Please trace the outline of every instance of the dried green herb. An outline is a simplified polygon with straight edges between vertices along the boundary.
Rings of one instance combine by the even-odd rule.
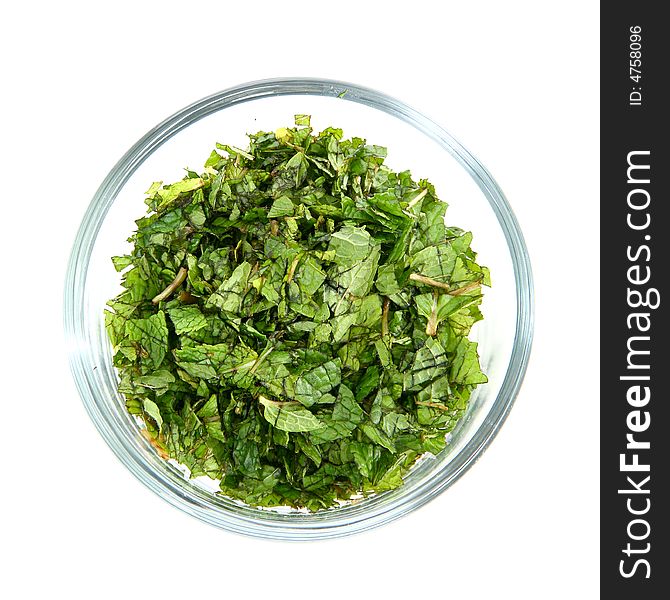
[[[314,135],[308,116],[299,115],[294,127],[251,135],[246,151],[218,143],[200,174],[188,170],[184,180],[168,185],[153,183],[147,194],[148,215],[138,220],[131,255],[113,258],[126,290],[107,304],[106,325],[128,410],[145,422],[147,436],[160,454],[187,466],[192,476],[206,475],[220,481],[221,493],[252,505],[326,508],[352,496],[395,489],[420,454],[441,452],[447,435],[465,411],[473,388],[487,379],[480,370],[476,344],[467,338],[473,324],[480,319],[481,285],[490,285],[487,268],[477,265],[470,234],[444,224],[445,206],[427,180],[413,181],[408,171],[396,173],[384,165],[386,149],[355,138],[344,140],[340,129],[328,128]]]

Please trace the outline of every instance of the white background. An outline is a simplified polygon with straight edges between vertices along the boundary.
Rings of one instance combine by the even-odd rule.
[[[0,247],[2,259],[0,370],[2,375],[0,449],[4,461],[0,517],[0,596],[7,598],[194,598],[206,593],[231,598],[427,597],[485,599],[596,598],[598,594],[598,230],[598,2],[420,2],[141,2],[15,2],[4,4],[0,45],[3,66]],[[527,377],[510,417],[493,444],[467,475],[434,502],[395,523],[351,539],[304,544],[262,542],[215,530],[170,507],[138,483],[112,455],[86,415],[72,383],[62,344],[61,296],[67,256],[82,214],[102,178],[130,145],[158,121],[200,97],[241,82],[272,76],[315,76],[349,80],[395,95],[440,122],[490,169],[505,192],[525,233],[534,268],[537,299],[535,344]]]

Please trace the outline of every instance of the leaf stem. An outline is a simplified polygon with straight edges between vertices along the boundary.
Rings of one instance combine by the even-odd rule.
[[[412,273],[409,277],[410,280],[436,287],[449,291],[451,289],[449,285],[445,283],[436,280],[422,275],[417,273]]]
[[[248,373],[253,375],[260,365],[271,352],[273,351],[274,347],[273,345],[268,345],[258,357],[254,363],[252,367]]]
[[[390,301],[388,297],[385,297],[384,299],[382,317],[381,325],[381,329],[382,337],[386,337],[388,334],[388,317]]]
[[[450,409],[449,407],[438,403],[432,402],[419,401],[415,401],[415,404],[420,406],[424,406],[441,410],[445,411],[449,411]]]
[[[433,293],[433,297],[432,308],[430,316],[428,320],[426,330],[426,334],[432,337],[436,336],[438,322],[437,315],[438,291],[434,289]]]
[[[296,401],[277,401],[271,400],[263,395],[259,395],[258,400],[261,404],[266,405],[267,404],[280,407],[284,406],[293,405],[300,405],[300,403]]]
[[[409,277],[410,280],[425,284],[445,290],[449,295],[458,296],[481,286],[481,281],[473,281],[462,287],[453,289],[447,284],[417,273],[412,273]]]
[[[165,460],[170,459],[169,455],[156,438],[152,437],[148,430],[142,428],[140,431],[142,435],[156,451],[161,458]]]
[[[186,278],[187,274],[187,268],[181,267],[173,281],[160,293],[152,299],[152,304],[157,304],[162,301],[166,299],[183,283]]]
[[[293,259],[293,260],[290,266],[287,276],[287,283],[291,283],[292,280],[299,262],[303,255],[299,254]]]
[[[463,294],[476,288],[481,286],[481,281],[473,281],[466,285],[449,292],[451,296],[458,296]]]
[[[407,209],[411,209],[414,206],[425,197],[428,192],[428,189],[423,189],[417,196],[408,203],[407,208]]]

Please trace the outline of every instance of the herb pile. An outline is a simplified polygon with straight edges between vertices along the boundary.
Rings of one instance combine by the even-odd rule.
[[[402,485],[402,477],[421,454],[441,452],[447,434],[463,414],[473,389],[487,379],[480,369],[476,344],[467,338],[473,324],[480,319],[481,285],[490,285],[487,268],[479,266],[470,245],[472,234],[444,225],[445,206],[428,180],[413,181],[408,171],[396,173],[383,164],[387,150],[358,138],[344,139],[341,129],[328,128],[315,135],[308,116],[298,115],[294,127],[251,135],[248,150],[217,144],[201,174],[189,170],[183,180],[169,185],[153,184],[147,193],[148,215],[138,220],[131,254],[112,259],[123,275],[123,292],[107,304],[106,324],[129,413],[143,418],[147,437],[160,455],[186,465],[192,477],[203,475],[219,480],[222,494],[258,506],[287,505],[317,510],[361,494],[378,493]]]

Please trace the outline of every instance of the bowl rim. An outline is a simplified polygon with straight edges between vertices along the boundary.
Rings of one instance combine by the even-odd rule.
[[[117,457],[139,480],[167,502],[205,522],[224,529],[256,537],[287,540],[306,540],[339,537],[373,528],[401,517],[429,502],[460,478],[485,451],[506,419],[516,398],[527,369],[533,338],[534,312],[533,276],[527,248],[517,220],[502,191],[489,172],[469,151],[438,124],[401,101],[376,90],[343,81],[315,78],[271,78],[244,83],[207,96],[178,111],[154,127],[132,146],[110,171],[94,195],[84,216],[73,244],[65,279],[63,313],[65,335],[70,367],[80,396],[91,419],[105,441]],[[487,426],[479,428],[449,464],[449,468],[422,482],[412,492],[387,506],[383,504],[370,513],[362,512],[353,519],[331,521],[326,518],[308,522],[291,523],[286,520],[250,519],[239,514],[227,513],[189,496],[182,487],[168,481],[153,469],[148,459],[119,434],[95,395],[95,385],[84,362],[80,345],[86,341],[85,312],[86,277],[93,247],[104,218],[124,185],[145,160],[158,148],[186,127],[216,112],[235,105],[264,98],[293,95],[308,95],[338,98],[380,110],[405,122],[436,142],[447,151],[468,171],[488,200],[506,239],[513,265],[516,293],[516,324],[511,356],[503,382],[486,420]]]

